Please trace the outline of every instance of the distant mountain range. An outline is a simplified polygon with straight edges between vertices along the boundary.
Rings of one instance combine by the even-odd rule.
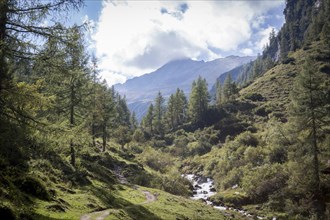
[[[125,95],[129,107],[131,111],[135,111],[137,118],[140,120],[146,112],[148,106],[154,99],[159,90],[166,99],[168,97],[179,88],[184,91],[187,96],[189,96],[192,82],[200,76],[206,79],[210,90],[220,75],[249,62],[256,58],[252,56],[238,57],[240,56],[227,56],[229,57],[221,58],[209,62],[201,61],[196,61],[189,59],[174,60],[164,65],[155,71],[144,75],[127,80],[124,84],[116,84],[115,88],[121,95]]]

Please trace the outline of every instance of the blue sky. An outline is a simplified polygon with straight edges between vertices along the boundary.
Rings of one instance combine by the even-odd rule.
[[[268,41],[268,36],[273,27],[278,32],[284,21],[283,11],[284,7],[284,0],[255,0],[229,1],[223,0],[219,1],[162,1],[154,0],[145,1],[141,0],[135,1],[113,1],[87,0],[84,7],[73,17],[76,21],[88,18],[94,26],[90,34],[91,42],[90,46],[98,58],[102,77],[106,79],[109,84],[121,83],[130,78],[150,72],[160,67],[173,59],[188,58],[207,61],[231,55],[245,56],[250,55],[256,55],[261,52],[263,47]]]

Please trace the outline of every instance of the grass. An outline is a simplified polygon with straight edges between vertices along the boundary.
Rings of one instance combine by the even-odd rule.
[[[58,197],[64,198],[68,208],[63,212],[53,210],[49,210],[49,207],[59,203],[36,200],[35,203],[35,212],[34,219],[40,220],[53,219],[78,219],[84,214],[108,208],[109,216],[105,219],[112,220],[116,219],[119,220],[140,219],[151,220],[162,219],[166,220],[175,219],[226,219],[220,211],[208,206],[202,202],[196,201],[167,193],[160,190],[143,187],[138,187],[138,188],[125,185],[116,185],[115,189],[105,193],[110,195],[104,195],[112,197],[113,201],[108,201],[108,205],[98,197],[96,195],[95,190],[88,191],[87,189],[83,190],[75,190],[75,194],[60,193]],[[145,194],[141,191],[148,191],[156,196],[158,200],[148,203],[143,203],[146,201]],[[96,188],[100,187],[104,187],[104,184],[100,183],[92,183],[97,185]],[[92,217],[93,220],[98,217],[101,213],[95,213]],[[90,207],[92,203],[94,207]]]

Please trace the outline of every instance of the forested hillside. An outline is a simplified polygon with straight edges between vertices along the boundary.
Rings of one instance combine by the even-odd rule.
[[[227,73],[214,83],[213,96],[210,95],[207,80],[200,76],[192,82],[189,99],[179,87],[166,101],[161,92],[154,94],[156,98],[148,108],[147,113],[139,125],[134,112],[129,112],[125,97],[120,95],[99,76],[98,60],[88,52],[85,35],[87,26],[74,25],[68,28],[61,19],[81,7],[83,1],[14,1],[6,0],[0,2],[0,219],[11,219],[196,219],[330,219],[330,213],[330,60],[330,0],[287,1],[284,13],[286,21],[279,33],[272,32],[264,52],[254,61]],[[206,180],[212,196],[204,199],[193,200],[199,192]]]

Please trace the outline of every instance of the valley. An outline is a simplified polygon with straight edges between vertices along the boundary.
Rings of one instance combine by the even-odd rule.
[[[204,3],[192,1],[148,2],[147,6],[142,2],[96,2],[78,0],[68,1],[6,1],[0,1],[0,218],[7,220],[175,220],[270,219],[325,220],[330,218],[330,21],[330,0],[288,0],[283,2],[285,23],[277,30],[271,26],[278,17],[275,13],[281,3],[272,1],[251,2],[243,1],[208,1]],[[132,48],[111,46],[117,53],[108,61],[114,69],[104,74],[104,54],[91,52],[93,40],[98,41],[100,37],[84,25],[70,25],[58,19],[68,13],[77,12],[85,4],[100,4],[101,14],[94,31],[99,33],[102,23],[106,21],[104,11],[116,12],[119,19],[126,10],[132,10],[130,15],[110,26],[118,31],[131,31],[124,24],[135,21],[135,35],[123,34],[117,44],[135,39]],[[218,5],[231,8],[235,5],[240,8],[233,21],[248,11],[256,15],[245,16],[238,27],[219,23],[220,37],[228,30],[230,42],[234,41],[234,34],[249,26],[244,43],[221,49],[212,46],[212,40],[201,41],[212,29],[213,22],[208,22],[198,34],[195,45],[187,36],[192,37],[190,30],[198,27],[204,19],[194,21],[194,28],[182,29],[195,11],[212,9],[209,13],[222,14],[214,10]],[[156,60],[165,64],[150,73],[128,79],[125,83],[110,86],[105,79],[107,74],[120,78],[130,76],[115,70],[135,70]],[[265,32],[259,30],[267,30],[266,43],[258,56],[246,55],[256,51],[256,38]],[[165,50],[168,42],[174,42],[176,54],[170,56],[170,51]],[[197,60],[198,54],[208,54],[209,61]],[[117,65],[124,56],[126,68]],[[232,51],[241,55],[221,56]],[[142,18],[134,15],[140,10],[144,11]],[[155,27],[147,31],[138,31],[142,26],[146,28]],[[140,60],[139,64],[130,69],[131,65]],[[157,31],[165,35],[158,35],[151,31]],[[147,48],[142,47],[149,38]],[[153,45],[160,38],[161,44]],[[204,13],[206,20],[211,14]],[[193,50],[195,55],[187,57]],[[147,18],[146,24],[141,19]]]

